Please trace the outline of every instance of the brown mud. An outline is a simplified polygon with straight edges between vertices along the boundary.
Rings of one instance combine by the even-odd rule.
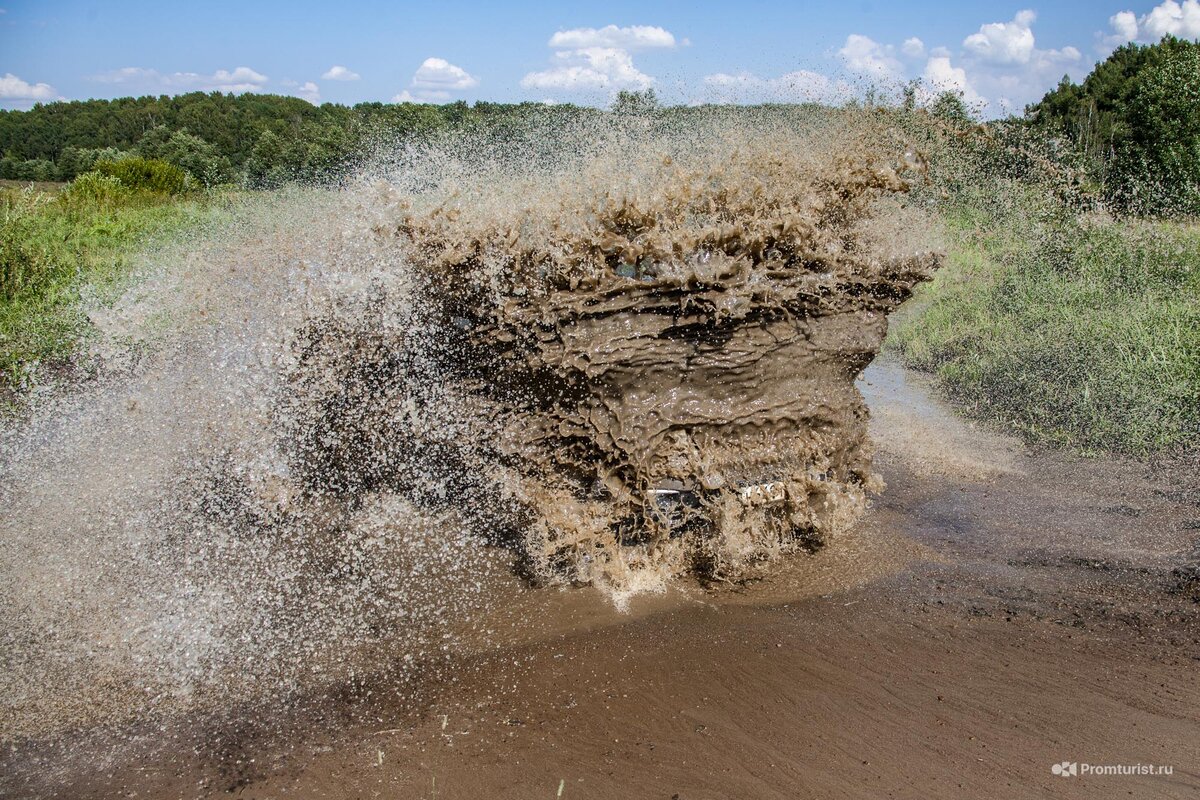
[[[861,385],[872,407],[876,464],[888,486],[854,528],[814,555],[785,560],[768,579],[728,591],[688,589],[635,597],[622,614],[596,589],[512,591],[491,624],[513,631],[496,649],[457,655],[397,693],[390,677],[328,689],[290,711],[229,708],[220,714],[188,716],[146,729],[9,743],[3,755],[1,792],[12,797],[530,797],[599,798],[834,797],[1195,797],[1200,789],[1200,607],[1178,576],[1196,557],[1200,509],[1178,483],[1134,463],[1031,453],[949,416],[914,377],[885,362],[869,369]],[[1059,763],[1171,765],[1171,775],[1053,775],[1051,765]]]
[[[898,201],[922,175],[919,157],[897,155],[866,135],[836,136],[821,144],[777,131],[759,141],[714,136],[698,147],[648,138],[614,171],[608,157],[584,164],[583,180],[533,188],[521,180],[493,181],[487,197],[449,193],[398,203],[399,221],[376,232],[402,252],[425,287],[420,304],[433,309],[439,377],[468,395],[457,403],[488,424],[456,447],[443,439],[439,459],[459,462],[494,481],[494,508],[508,507],[513,542],[525,574],[542,584],[602,585],[617,593],[660,587],[685,573],[720,581],[750,579],[784,553],[818,548],[860,516],[873,480],[866,437],[867,411],[852,381],[879,351],[891,313],[940,263],[928,244],[930,221]],[[401,423],[413,366],[395,366],[396,353],[420,347],[407,332],[390,339],[370,320],[318,320],[305,329],[296,377],[298,404],[313,405],[312,383],[330,385],[319,397],[354,395],[353,411],[309,414],[311,433],[297,438],[337,444],[304,449],[320,488],[395,485],[397,458],[373,444],[382,438],[425,452],[431,445],[421,426]]]

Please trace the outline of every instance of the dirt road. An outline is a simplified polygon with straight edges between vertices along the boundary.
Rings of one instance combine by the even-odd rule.
[[[426,681],[401,687],[367,681],[273,713],[234,708],[216,718],[179,720],[122,733],[116,750],[110,733],[86,733],[55,743],[24,742],[0,756],[0,791],[9,796],[152,797],[473,798],[1087,797],[1200,797],[1200,604],[1187,575],[1200,534],[1200,510],[1186,483],[1195,476],[1152,474],[1140,464],[1028,454],[1014,443],[973,429],[947,414],[914,379],[886,363],[869,369],[864,390],[872,406],[877,468],[889,484],[856,532],[817,556],[796,558],[765,583],[634,599],[624,615],[592,590],[532,593],[510,623],[524,626],[508,647],[428,665]],[[1095,765],[1171,767],[1171,774],[1094,774]],[[1051,765],[1073,762],[1077,775],[1058,776]]]

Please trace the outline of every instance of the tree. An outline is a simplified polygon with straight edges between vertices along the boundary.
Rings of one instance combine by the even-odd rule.
[[[231,181],[233,176],[229,159],[218,152],[214,146],[200,137],[192,135],[185,129],[171,131],[165,126],[157,126],[142,137],[136,148],[136,152],[145,158],[165,161],[185,170],[204,186],[212,186]]]
[[[349,107],[326,103],[318,108],[299,98],[248,93],[243,95],[195,92],[177,96],[152,96],[37,104],[28,111],[0,111],[0,176],[14,178],[29,176],[70,179],[91,169],[97,161],[115,161],[132,156],[161,160],[182,168],[201,184],[243,180],[254,186],[274,186],[286,181],[337,181],[366,160],[376,142],[390,146],[447,130],[476,131],[502,141],[528,133],[532,120],[562,119],[598,112],[564,104],[551,110],[541,104],[451,103],[445,105],[364,103]],[[657,102],[651,93],[633,99],[633,107],[653,107]]]
[[[1138,74],[1131,92],[1126,165],[1134,167],[1128,180],[1143,182],[1143,197],[1139,199],[1156,212],[1178,214],[1200,214],[1200,47],[1178,40],[1163,51],[1150,68]]]
[[[1114,207],[1132,212],[1153,214],[1200,213],[1200,44],[1168,36],[1155,45],[1129,44],[1117,49],[1078,86],[1067,77],[1038,103],[1026,108],[1027,121],[1066,139],[1072,144],[1101,193]]]
[[[260,135],[246,163],[246,179],[253,186],[269,187],[278,185],[286,180],[288,176],[283,160],[284,148],[282,140],[270,130],[264,130]]]
[[[114,147],[94,148],[85,148],[69,146],[62,151],[57,163],[60,175],[63,180],[69,180],[92,169],[98,161],[117,161],[130,155]]]
[[[659,103],[656,93],[651,87],[643,91],[629,91],[623,90],[618,92],[612,104],[611,109],[615,114],[646,114],[659,109]]]
[[[961,92],[947,90],[940,93],[929,106],[929,113],[935,117],[957,126],[969,125],[973,124],[973,120],[964,100]]]

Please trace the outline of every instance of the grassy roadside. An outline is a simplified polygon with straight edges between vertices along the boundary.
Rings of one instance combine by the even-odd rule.
[[[61,186],[0,186],[0,388],[16,388],[25,382],[33,365],[67,361],[76,351],[90,328],[82,300],[88,298],[108,299],[116,295],[130,281],[132,259],[137,253],[214,217],[214,211],[233,202],[233,194],[201,191],[177,196],[126,187],[119,182],[93,173]]]
[[[1110,451],[1142,457],[1195,445],[1200,439],[1200,224],[1155,223],[1080,216],[1030,195],[1011,203],[963,202],[945,215],[951,255],[941,272],[896,316],[888,345],[908,366],[934,373],[952,399],[971,416],[996,421],[1032,440],[1087,453]]]

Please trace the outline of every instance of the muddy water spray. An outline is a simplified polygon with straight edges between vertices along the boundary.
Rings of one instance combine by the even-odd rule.
[[[113,308],[96,308],[98,379],[38,398],[27,420],[4,431],[2,541],[6,738],[255,699],[276,703],[316,685],[387,672],[400,692],[412,671],[457,648],[499,596],[494,589],[511,569],[539,582],[602,583],[616,594],[691,573],[732,580],[759,570],[782,552],[815,546],[853,521],[870,480],[864,406],[851,381],[880,346],[887,314],[932,267],[923,220],[898,201],[913,173],[879,131],[850,114],[787,126],[744,118],[671,132],[629,124],[545,137],[515,156],[467,146],[413,148],[348,190],[300,192],[261,201],[261,214],[211,241],[186,243],[149,262],[147,279]]]
[[[879,216],[904,216],[890,199],[907,191],[917,163],[890,158],[861,131],[816,143],[785,128],[762,128],[749,138],[718,129],[692,141],[664,135],[619,136],[583,163],[538,178],[553,189],[536,191],[521,179],[493,185],[487,195],[443,191],[421,204],[401,203],[399,221],[379,234],[393,238],[418,276],[444,342],[437,349],[444,374],[460,390],[473,419],[486,418],[496,433],[458,448],[517,513],[507,522],[526,571],[541,582],[598,583],[621,593],[691,572],[708,579],[744,579],[782,553],[819,546],[859,517],[871,482],[865,406],[852,381],[877,353],[886,331],[886,317],[937,265],[937,256],[902,237],[881,237]],[[359,438],[377,430],[391,412],[385,407],[355,422]],[[400,397],[408,390],[384,387],[383,396]]]

